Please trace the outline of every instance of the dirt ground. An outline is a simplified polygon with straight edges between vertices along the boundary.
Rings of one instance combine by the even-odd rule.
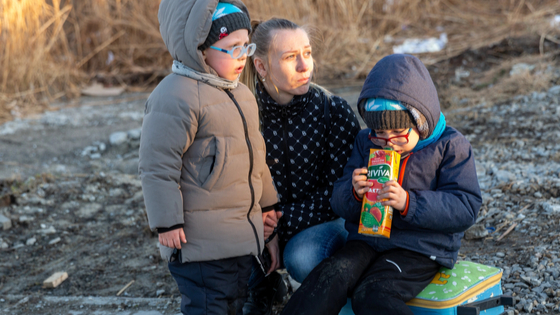
[[[91,314],[102,306],[51,299],[49,303],[37,301],[42,297],[111,297],[142,298],[158,298],[166,303],[151,306],[162,314],[177,314],[179,290],[159,255],[156,235],[148,230],[140,182],[136,173],[138,140],[137,132],[141,125],[144,103],[148,93],[130,93],[118,97],[101,99],[84,97],[76,101],[51,105],[60,109],[0,126],[0,214],[10,219],[11,227],[0,231],[0,313],[21,314]],[[489,85],[499,86],[500,75],[489,84],[478,82],[487,74],[514,59],[534,57],[540,63],[556,64],[553,57],[539,61],[538,38],[504,42],[484,50],[471,51],[429,67],[442,97],[442,104],[449,124],[466,133],[472,132],[461,117],[453,112],[482,101],[473,97],[455,98],[450,91],[475,91],[469,95],[492,95]],[[554,236],[526,238],[525,234],[514,232],[500,241],[485,239],[464,240],[460,254],[462,258],[506,252],[511,265],[529,259],[526,248],[552,241]],[[329,83],[325,85],[355,106],[360,89],[359,82]],[[151,308],[124,299],[110,302],[112,310],[122,312]],[[56,288],[48,289],[42,287],[44,280],[57,271],[65,271],[70,276]],[[548,224],[542,231],[542,235],[558,233],[559,224]],[[126,140],[120,142],[110,140],[116,132],[124,132]],[[519,90],[509,92],[509,97],[519,94]],[[555,79],[548,79],[549,86],[555,85]],[[484,146],[474,138],[473,145]],[[470,76],[460,76],[469,70]]]

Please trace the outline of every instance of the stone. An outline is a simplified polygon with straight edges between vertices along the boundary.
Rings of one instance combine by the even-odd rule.
[[[2,226],[2,230],[8,230],[12,227],[12,223],[10,219],[1,214],[0,215],[0,225]]]
[[[529,302],[527,303],[524,305],[523,304],[523,308],[526,312],[531,313],[531,312],[533,308],[533,303]]]
[[[56,233],[56,229],[52,226],[49,227],[44,229],[39,230],[39,234],[40,233],[47,235]]]
[[[76,213],[79,217],[86,218],[90,218],[94,216],[98,211],[102,209],[102,205],[101,204],[93,203],[88,203],[81,207]]]
[[[509,76],[514,76],[528,73],[534,69],[535,67],[535,65],[531,65],[524,63],[519,63],[514,65],[513,65],[511,70],[509,74],[511,75]]]
[[[138,174],[138,172],[139,158],[133,158],[126,160],[117,162],[115,166],[116,169],[123,173],[133,175]]]
[[[43,281],[43,288],[54,288],[61,284],[62,282],[68,278],[68,274],[65,272],[56,272],[48,278],[47,279]]]
[[[133,140],[137,140],[140,139],[141,133],[141,128],[136,128],[138,129],[133,129],[128,131],[128,137]]]
[[[57,237],[48,242],[49,245],[52,245],[57,243],[61,241],[61,238],[59,237]]]
[[[481,224],[475,224],[465,232],[465,239],[469,240],[470,239],[478,239],[486,237],[489,233],[485,226]]]
[[[555,85],[557,86],[554,86],[548,89],[548,93],[551,94],[555,95],[560,94],[560,85]]]
[[[109,140],[110,144],[114,146],[117,146],[127,142],[128,138],[128,137],[127,133],[123,132],[116,132],[112,134],[111,133]]]
[[[19,217],[19,222],[23,223],[30,222],[34,221],[34,217],[24,215]]]
[[[504,170],[498,170],[494,175],[494,176],[500,184],[501,183],[508,183],[516,178],[514,174],[508,171]]]

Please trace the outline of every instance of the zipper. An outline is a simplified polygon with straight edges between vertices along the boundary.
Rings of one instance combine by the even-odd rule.
[[[254,155],[251,143],[249,137],[247,122],[241,108],[235,98],[233,94],[228,90],[224,90],[232,100],[236,106],[242,119],[245,137],[249,153],[250,161],[250,166],[249,170],[248,177],[249,186],[251,194],[251,204],[248,212],[247,213],[247,219],[251,226],[253,230],[255,237],[257,245],[258,250],[258,254],[262,253],[261,252],[260,244],[257,231],[255,226],[250,218],[250,214],[252,210],[255,203],[255,195],[254,188],[252,182],[253,163],[254,159]]]
[[[402,161],[401,166],[399,172],[398,182],[401,187],[404,179],[404,173],[408,160],[412,154],[412,152]]]
[[[285,182],[284,184],[287,188],[288,194],[287,199],[288,203],[293,200],[292,193],[292,187],[290,179],[291,172],[289,160],[288,134],[287,129],[288,115],[286,107],[281,107],[282,124],[283,140],[284,152],[285,152],[284,156],[285,164],[284,162],[285,168],[284,166],[285,174]]]

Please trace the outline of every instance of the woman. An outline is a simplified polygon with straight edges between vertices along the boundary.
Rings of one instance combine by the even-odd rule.
[[[260,108],[261,120],[261,130],[267,146],[267,161],[281,201],[275,206],[278,213],[278,228],[267,245],[272,261],[269,272],[274,272],[259,284],[259,277],[253,277],[254,286],[250,288],[249,301],[245,304],[244,314],[267,314],[271,307],[276,285],[281,281],[280,275],[273,271],[283,266],[296,281],[301,282],[317,264],[344,245],[347,235],[343,220],[337,217],[331,209],[330,200],[334,183],[342,174],[343,169],[352,151],[354,139],[360,128],[356,116],[346,101],[311,83],[314,70],[312,50],[308,34],[303,28],[288,20],[275,18],[261,23],[253,22],[253,33],[250,41],[258,46],[241,79],[254,93]],[[271,230],[276,222],[267,221]]]

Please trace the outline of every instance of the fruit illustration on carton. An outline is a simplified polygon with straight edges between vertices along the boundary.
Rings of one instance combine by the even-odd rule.
[[[392,150],[370,149],[370,153],[368,161],[368,181],[373,183],[369,190],[364,194],[359,229],[358,233],[366,235],[390,238],[390,234],[393,210],[391,206],[383,206],[381,203],[382,200],[377,200],[378,191],[382,188],[383,184],[390,180],[397,180],[400,161],[400,155]]]

